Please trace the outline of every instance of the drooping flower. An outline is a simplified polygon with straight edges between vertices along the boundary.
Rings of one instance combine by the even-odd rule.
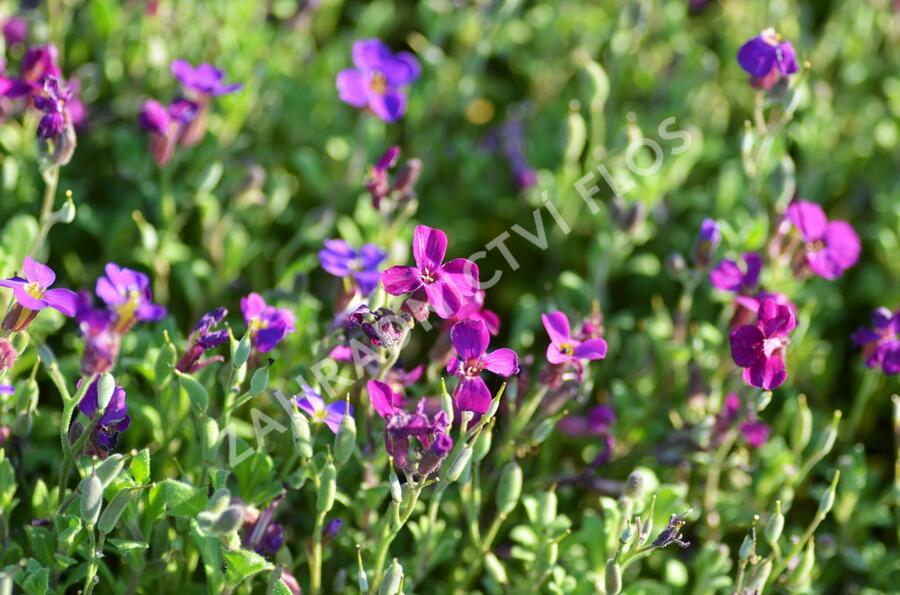
[[[459,258],[443,264],[447,245],[447,238],[444,231],[420,225],[414,229],[413,244],[413,254],[417,266],[395,266],[383,272],[381,277],[386,293],[393,295],[400,295],[415,292],[420,289],[424,290],[427,301],[441,318],[447,319],[457,313],[462,306],[464,298],[473,296],[478,290],[479,278],[477,265],[466,259]]]
[[[447,321],[451,326],[457,322],[468,320],[481,320],[485,322],[489,332],[492,336],[496,336],[499,332],[500,326],[500,318],[495,312],[484,307],[486,293],[482,290],[479,290],[472,296],[464,298],[463,304],[454,316]]]
[[[841,276],[845,270],[855,265],[859,257],[861,248],[859,238],[850,224],[842,220],[829,221],[820,205],[804,200],[792,202],[786,212],[786,217],[798,230],[805,244],[806,263],[815,274],[823,278],[832,280]]]
[[[374,409],[379,416],[386,419],[403,409],[405,405],[405,400],[402,394],[396,392],[386,383],[376,379],[368,380],[367,386],[367,390],[370,400]]]
[[[95,289],[96,295],[116,313],[116,320],[114,329],[116,333],[123,334],[139,321],[154,322],[162,319],[166,314],[166,309],[162,306],[153,303],[149,278],[144,274],[118,265],[114,263],[108,263],[104,269],[105,275],[98,278]]]
[[[550,338],[551,342],[547,349],[546,354],[548,361],[554,364],[560,364],[575,360],[597,360],[605,358],[607,351],[607,342],[603,339],[589,339],[582,342],[572,337],[569,322],[565,314],[560,311],[555,311],[548,314],[542,314],[543,325]]]
[[[115,448],[118,438],[118,434],[124,431],[129,427],[131,419],[128,413],[125,390],[120,386],[116,385],[111,398],[94,429],[94,442],[108,452]],[[78,405],[81,412],[92,421],[97,413],[99,393],[98,388],[99,379],[91,383]]]
[[[339,426],[344,415],[353,415],[353,407],[345,400],[338,400],[326,405],[324,400],[315,390],[305,384],[302,388],[302,396],[297,396],[296,401],[299,408],[311,417],[312,423],[324,423],[332,432],[337,433]]]
[[[208,63],[202,63],[195,67],[185,60],[177,59],[170,64],[171,72],[185,89],[202,97],[214,97],[232,93],[241,89],[243,85],[239,83],[225,84],[223,80],[225,75],[224,71]]]
[[[682,548],[686,548],[690,546],[690,542],[684,541],[681,529],[686,523],[685,518],[688,512],[681,514],[671,514],[667,525],[654,540],[651,544],[654,548],[662,548],[671,544],[675,544]]]
[[[737,54],[737,59],[740,65],[751,77],[751,85],[758,88],[769,90],[782,78],[786,78],[798,71],[798,67],[795,50],[790,42],[782,40],[773,28],[765,30],[742,45]]]
[[[754,387],[772,390],[782,385],[786,378],[786,371],[784,359],[784,351],[789,341],[788,336],[796,325],[796,319],[790,306],[777,304],[774,300],[766,299],[760,304],[756,324],[736,326],[730,333],[731,354],[736,365],[744,368],[743,378],[746,383]]]
[[[23,263],[23,277],[16,276],[6,279],[0,280],[0,286],[13,289],[15,301],[3,321],[2,327],[5,332],[18,332],[24,330],[41,310],[50,307],[69,317],[75,316],[77,304],[77,295],[71,290],[62,288],[50,289],[57,277],[51,268],[26,256]]]
[[[358,250],[351,247],[346,241],[339,239],[325,240],[325,246],[318,254],[321,265],[326,271],[335,276],[342,278],[350,277],[355,280],[364,296],[368,296],[378,285],[380,279],[379,266],[383,260],[387,257],[387,253],[372,244],[365,244]]]
[[[285,308],[278,308],[267,304],[261,295],[254,292],[241,299],[241,309],[246,323],[250,331],[254,347],[261,353],[267,352],[274,348],[286,335],[295,331],[293,312]]]
[[[736,293],[748,292],[755,288],[758,282],[762,266],[762,260],[759,254],[752,252],[742,254],[744,269],[733,259],[723,259],[709,273],[710,282],[715,288]]]
[[[352,54],[355,68],[342,70],[337,76],[336,84],[341,101],[358,108],[368,107],[377,117],[386,122],[393,122],[401,118],[406,112],[407,100],[402,88],[412,83],[420,76],[421,70],[418,62],[412,54],[406,52],[392,53],[388,46],[378,39],[359,40],[353,45]]]
[[[150,133],[150,151],[157,165],[164,165],[171,159],[175,148],[186,126],[196,117],[199,107],[196,103],[186,99],[178,99],[167,107],[154,100],[150,99],[143,103],[138,119],[140,126]]]
[[[46,77],[61,77],[61,71],[58,65],[58,51],[53,44],[28,47],[22,59],[20,67],[20,77],[12,79],[7,79],[6,89],[3,94],[13,100],[21,97],[31,98],[41,94],[43,90],[43,83]]]
[[[484,322],[480,320],[458,322],[451,330],[451,341],[458,357],[452,358],[447,367],[448,373],[458,376],[459,380],[454,392],[455,401],[460,410],[468,410],[477,413],[485,413],[489,407],[492,399],[491,392],[480,376],[482,370],[487,370],[505,378],[515,375],[518,371],[518,357],[512,349],[502,348],[487,354],[486,351],[491,337]]]
[[[700,230],[693,247],[693,260],[694,264],[700,267],[706,267],[709,263],[720,241],[720,233],[719,226],[715,220],[707,218],[702,221]]]
[[[886,374],[891,375],[900,373],[900,330],[900,309],[893,313],[887,307],[880,307],[873,312],[871,320],[871,328],[860,327],[852,336],[855,345],[863,347],[863,352],[866,357],[866,366],[870,368],[881,367]]]
[[[414,472],[424,476],[434,473],[440,466],[446,455],[453,447],[453,439],[447,434],[450,424],[444,411],[438,411],[431,419],[424,413],[425,399],[421,399],[417,405],[415,412],[411,414],[397,408],[386,419],[384,436],[386,452],[392,457],[397,468],[410,473]],[[412,447],[414,456],[410,457],[410,447]]]
[[[176,365],[176,369],[184,373],[193,373],[215,362],[225,360],[221,355],[212,356],[201,360],[204,354],[229,340],[228,330],[214,330],[224,319],[227,314],[227,308],[221,307],[204,314],[192,330],[188,338],[188,347]]]

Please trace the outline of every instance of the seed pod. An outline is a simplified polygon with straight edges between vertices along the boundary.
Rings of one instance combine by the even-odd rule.
[[[125,459],[123,455],[117,453],[111,455],[96,467],[94,473],[100,481],[104,490],[117,477],[124,467]]]
[[[499,515],[508,515],[516,506],[521,495],[523,480],[523,473],[521,467],[515,462],[511,462],[506,465],[502,471],[498,486],[496,499],[497,511]]]
[[[256,396],[262,393],[267,388],[269,380],[269,371],[267,366],[265,366],[256,370],[252,376],[250,383],[249,394]]]
[[[385,574],[382,583],[379,589],[379,595],[394,595],[398,593],[400,588],[401,582],[403,578],[403,568],[395,557]]]
[[[341,466],[345,464],[352,455],[356,445],[357,430],[354,418],[349,414],[345,414],[342,419],[334,440],[334,458],[337,466]]]
[[[108,534],[115,528],[121,516],[131,500],[132,494],[132,490],[127,488],[118,492],[100,516],[97,526],[98,530],[103,534]]]
[[[167,341],[161,348],[157,357],[154,369],[155,371],[155,380],[158,385],[162,385],[168,382],[171,376],[177,361],[177,352],[173,343]]]
[[[442,377],[441,382],[441,408],[448,420],[448,424],[452,426],[454,419],[454,402],[446,387],[445,381]]]
[[[770,546],[775,548],[782,533],[784,526],[785,520],[781,510],[781,500],[775,502],[775,512],[769,519],[766,525],[764,532],[766,539]]]
[[[508,582],[508,576],[504,567],[497,557],[492,552],[488,552],[485,556],[484,561],[484,565],[487,572],[496,582],[502,585],[506,585]]]
[[[483,429],[477,439],[474,446],[473,455],[474,460],[480,462],[486,457],[490,450],[492,441],[492,426],[490,425]]]
[[[555,488],[544,492],[539,496],[538,505],[538,518],[541,526],[546,527],[550,525],[555,521],[557,514],[557,508],[558,500],[555,492]]]
[[[294,445],[296,451],[299,456],[304,459],[310,459],[313,455],[313,451],[311,434],[309,424],[306,416],[295,410],[291,415],[291,428]]]
[[[805,395],[800,395],[796,401],[798,409],[796,417],[791,429],[791,444],[794,451],[799,453],[807,446],[811,438],[812,433],[813,419],[812,413],[807,404]]]
[[[99,517],[102,505],[103,495],[103,486],[101,481],[94,472],[81,482],[80,490],[81,494],[80,511],[82,519],[89,528],[93,527]]]
[[[645,479],[644,474],[636,470],[630,473],[626,481],[624,488],[624,496],[625,496],[633,500],[639,500],[643,497],[645,489]]]
[[[486,418],[489,419],[493,418],[499,408],[500,402],[500,398],[504,391],[502,387],[496,397],[492,400],[490,405],[488,409],[485,414]],[[505,387],[505,383],[503,386]]]
[[[473,450],[471,446],[466,445],[459,452],[455,459],[448,465],[443,466],[441,470],[442,479],[451,483],[459,480],[470,461],[473,454]]]
[[[532,435],[532,441],[535,445],[543,443],[550,435],[555,428],[558,421],[556,418],[550,417],[542,420],[535,429]]]
[[[211,528],[212,532],[218,535],[224,535],[232,533],[241,527],[243,523],[244,515],[243,507],[237,505],[233,505],[226,508],[213,523]]]
[[[362,561],[360,545],[357,545],[358,574],[358,587],[361,594],[369,593],[369,586],[368,579]]]
[[[789,587],[793,590],[802,591],[807,589],[811,581],[811,574],[815,564],[815,539],[810,539],[809,543],[800,557],[798,564],[789,575],[788,582]]]
[[[628,522],[625,528],[620,536],[619,541],[622,546],[628,545],[635,536],[635,530],[633,524],[630,522]]]
[[[832,449],[836,440],[838,432],[838,427],[841,417],[841,411],[837,410],[834,414],[832,422],[822,432],[815,449],[815,456],[822,457],[826,456]]]
[[[745,591],[751,593],[762,593],[763,589],[767,582],[773,568],[773,564],[771,560],[767,560],[758,566],[756,570],[750,578]]]
[[[834,473],[833,479],[828,489],[824,492],[819,501],[817,515],[823,517],[828,514],[833,506],[835,499],[836,488],[840,477],[840,472],[839,470]]]
[[[98,408],[97,410],[100,415],[105,411],[113,395],[116,388],[115,378],[108,372],[101,375],[97,382],[97,394]]]
[[[184,389],[193,405],[202,411],[206,411],[208,407],[209,398],[207,389],[201,383],[191,376],[184,374],[175,369],[175,373],[178,377],[180,386]]]
[[[243,367],[246,362],[248,361],[252,345],[249,336],[246,336],[238,341],[232,343],[232,366],[237,369]]]
[[[336,493],[336,468],[333,463],[328,462],[321,473],[316,506],[319,513],[330,511],[334,504]]]
[[[539,548],[535,560],[535,567],[539,575],[543,575],[550,571],[556,563],[558,556],[558,542],[548,542]]]
[[[617,595],[621,592],[622,584],[621,567],[615,559],[611,559],[606,563],[605,584],[606,595]]]

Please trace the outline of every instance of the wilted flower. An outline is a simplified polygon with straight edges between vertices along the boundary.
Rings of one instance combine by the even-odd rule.
[[[409,315],[405,313],[397,314],[387,308],[382,307],[372,312],[366,305],[360,305],[348,318],[348,327],[360,327],[374,346],[390,348],[400,344],[408,331],[412,328],[413,323]]]
[[[144,274],[118,265],[114,263],[108,263],[105,268],[105,274],[96,281],[95,294],[116,312],[117,317],[114,330],[122,335],[138,321],[159,321],[166,315],[166,309],[162,306],[152,303],[152,295],[149,278]]]
[[[18,353],[11,343],[6,339],[0,338],[0,373],[12,368],[13,365],[18,356]]]
[[[378,117],[386,122],[393,122],[401,118],[406,111],[407,99],[401,88],[414,82],[420,75],[420,65],[412,54],[405,52],[393,54],[383,42],[377,39],[369,39],[355,42],[352,51],[355,68],[342,70],[337,76],[336,84],[341,100],[357,108],[367,107]]]
[[[735,364],[745,368],[743,376],[745,382],[752,386],[769,390],[779,387],[786,380],[786,371],[784,359],[784,351],[788,342],[788,336],[796,325],[796,320],[791,308],[786,305],[780,305],[771,299],[764,299],[759,307],[757,324],[753,325],[742,325],[732,329],[730,335],[731,353]]]
[[[302,388],[302,396],[297,396],[296,401],[299,408],[310,416],[313,423],[324,423],[332,432],[336,433],[344,415],[353,415],[353,408],[346,400],[338,400],[326,405],[324,399],[315,391],[310,387],[305,384]]]
[[[34,105],[44,113],[38,127],[38,136],[43,139],[53,139],[62,134],[65,126],[71,124],[71,117],[68,112],[67,105],[72,96],[70,89],[63,84],[61,80],[53,76],[49,76],[44,79],[43,86],[43,94],[34,97]]]
[[[424,476],[431,474],[439,467],[443,459],[452,448],[453,442],[447,431],[450,425],[445,413],[440,411],[430,418],[424,413],[425,401],[423,398],[418,404],[415,412],[411,414],[396,408],[386,419],[384,438],[387,452],[393,459],[397,468],[409,472],[416,471]],[[411,445],[419,460],[419,465],[408,457]],[[410,442],[410,438],[414,438],[418,445]]]
[[[223,357],[219,355],[200,360],[207,351],[214,349],[229,340],[228,330],[212,330],[222,322],[227,314],[227,309],[220,307],[202,316],[191,332],[188,338],[188,348],[176,365],[176,369],[184,373],[193,373],[217,361],[223,361]]]
[[[769,28],[744,43],[738,52],[737,58],[740,65],[751,77],[751,85],[758,88],[771,89],[782,77],[786,77],[797,72],[798,68],[795,51],[791,43],[787,41],[781,41],[781,37],[773,29]]]
[[[861,248],[859,238],[850,224],[842,220],[828,220],[820,205],[800,199],[791,204],[786,211],[786,217],[799,231],[805,244],[806,263],[815,274],[826,279],[832,280],[841,276],[845,270],[853,266],[858,260]]]
[[[72,290],[61,288],[49,289],[57,277],[51,268],[26,256],[23,263],[24,278],[17,276],[11,278],[0,280],[0,286],[13,289],[15,301],[3,321],[2,328],[4,332],[18,332],[24,330],[41,310],[49,307],[55,309],[70,318],[75,315],[77,304],[77,296]]]
[[[674,514],[670,515],[667,527],[663,529],[660,533],[654,540],[651,545],[656,548],[662,548],[671,544],[675,544],[683,548],[690,547],[690,542],[683,541],[683,536],[680,530],[682,526],[686,523],[685,518],[688,513],[679,514]]]
[[[241,89],[243,85],[238,83],[226,84],[223,81],[225,75],[223,71],[208,63],[202,63],[194,68],[187,60],[177,59],[170,64],[171,72],[185,89],[205,98],[233,93]]]
[[[700,267],[706,267],[709,263],[720,241],[720,232],[719,227],[715,220],[706,217],[701,224],[700,231],[695,241],[693,252],[693,260],[694,264]]]
[[[325,240],[325,247],[319,251],[319,259],[323,269],[335,276],[342,278],[350,277],[355,280],[364,296],[368,296],[378,285],[380,279],[379,266],[388,254],[372,244],[365,244],[358,250],[351,247],[346,241],[338,239]]]
[[[129,427],[131,419],[128,415],[128,409],[126,401],[126,391],[120,386],[116,385],[111,398],[95,427],[93,439],[97,445],[107,452],[115,448],[118,438],[118,434],[124,431]],[[92,421],[98,409],[98,379],[91,383],[78,405],[81,412]]]
[[[460,410],[468,410],[477,413],[485,413],[489,407],[492,399],[491,392],[479,375],[485,369],[503,377],[510,377],[518,372],[518,357],[512,349],[502,348],[486,354],[490,336],[485,323],[480,320],[458,322],[451,330],[451,340],[458,357],[452,358],[447,367],[447,372],[459,377],[454,393],[456,403]]]
[[[715,288],[736,293],[747,292],[755,288],[758,282],[762,266],[762,259],[756,252],[747,252],[742,255],[744,267],[743,271],[736,260],[724,259],[717,264],[715,268],[710,271],[709,276],[710,282]]]
[[[275,513],[279,504],[283,500],[283,496],[277,497],[261,512],[254,508],[249,506],[244,509],[244,525],[242,541],[245,546],[254,550],[261,555],[274,556],[283,544],[283,528],[281,524],[272,522]]]
[[[423,289],[429,303],[441,318],[449,318],[458,312],[462,306],[464,298],[472,296],[477,292],[479,282],[477,265],[466,259],[459,258],[443,264],[448,239],[443,231],[420,225],[414,229],[413,252],[416,266],[395,266],[383,272],[381,277],[386,293],[393,295],[401,295]]]
[[[267,304],[261,295],[254,292],[241,299],[241,309],[255,348],[262,353],[268,352],[276,346],[287,334],[295,331],[293,312],[285,308],[278,308]]]
[[[555,311],[548,314],[542,314],[543,325],[551,340],[546,352],[547,360],[555,365],[575,360],[596,360],[605,358],[607,350],[607,342],[602,339],[589,339],[582,342],[572,337],[569,322],[565,314],[560,311]]]
[[[892,375],[900,373],[900,340],[897,335],[900,331],[900,309],[893,313],[886,307],[880,307],[873,312],[871,320],[872,329],[861,327],[853,335],[853,340],[856,345],[861,346],[866,357],[866,366],[870,368],[881,367],[886,374]]]

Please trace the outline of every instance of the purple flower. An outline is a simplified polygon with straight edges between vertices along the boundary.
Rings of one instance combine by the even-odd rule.
[[[0,394],[7,395],[11,395],[15,393],[15,389],[12,385],[0,384]],[[0,444],[2,444],[3,440],[0,440]]]
[[[339,532],[343,525],[343,522],[341,518],[335,518],[328,523],[325,528],[325,538],[331,539],[335,537]]]
[[[77,304],[77,295],[71,290],[62,288],[50,289],[55,280],[55,273],[47,266],[34,260],[30,256],[26,256],[23,263],[24,278],[17,276],[0,281],[2,287],[12,288],[16,302],[4,318],[2,326],[4,331],[17,332],[24,330],[41,310],[51,307],[68,317],[75,316]]]
[[[582,342],[572,337],[569,322],[565,314],[560,311],[555,311],[548,314],[542,314],[543,325],[550,338],[551,342],[547,349],[546,354],[548,361],[554,364],[559,364],[576,360],[597,360],[605,358],[607,351],[607,342],[602,339],[590,339]]]
[[[431,475],[439,468],[445,456],[452,448],[453,442],[447,431],[450,425],[445,413],[440,411],[430,418],[424,413],[425,399],[420,400],[414,413],[411,414],[397,408],[386,420],[384,436],[386,452],[392,457],[397,468],[407,472],[417,472],[423,476]],[[419,459],[418,465],[409,455],[411,445]],[[411,438],[415,439],[414,443],[409,442]]]
[[[459,258],[443,264],[448,239],[443,231],[420,225],[415,228],[413,238],[413,254],[417,266],[395,266],[383,272],[381,277],[386,293],[393,295],[401,295],[423,289],[428,302],[440,317],[446,319],[456,314],[463,304],[463,299],[474,295],[478,290],[479,278],[477,265],[466,259]]]
[[[496,336],[499,332],[500,326],[500,320],[498,315],[494,311],[484,308],[485,296],[485,291],[479,290],[473,296],[464,298],[463,304],[454,316],[447,321],[451,326],[457,322],[468,320],[481,320],[485,322],[489,332],[492,336]]]
[[[178,99],[167,107],[154,100],[150,99],[143,103],[138,119],[140,126],[150,133],[150,149],[156,163],[161,166],[168,162],[181,135],[186,126],[195,119],[200,107],[195,103],[186,99]]]
[[[675,544],[682,548],[686,548],[690,546],[690,542],[684,541],[680,528],[686,523],[685,518],[688,513],[684,513],[680,515],[676,514],[671,514],[667,526],[658,535],[651,544],[655,548],[662,548],[671,544]]]
[[[184,373],[193,373],[213,363],[224,359],[220,354],[201,360],[202,355],[228,341],[229,337],[227,330],[212,330],[222,322],[227,314],[227,309],[220,307],[202,316],[191,332],[188,338],[188,348],[176,365],[176,369]]]
[[[82,358],[82,372],[86,375],[100,374],[110,370],[117,360],[121,343],[121,335],[115,331],[116,314],[112,311],[98,309],[93,306],[90,294],[87,290],[82,290],[78,295],[77,307],[75,317],[85,340],[84,352]]]
[[[42,94],[44,78],[51,76],[61,78],[61,71],[58,65],[58,52],[55,46],[51,44],[29,47],[22,59],[20,69],[20,78],[14,79],[7,79],[3,93],[9,98],[14,99],[21,97],[32,97]]]
[[[202,63],[195,67],[185,60],[177,59],[171,63],[171,72],[185,89],[196,93],[205,98],[233,93],[241,89],[243,84],[223,84],[224,72],[208,63]]]
[[[283,544],[283,528],[281,524],[272,522],[278,506],[283,500],[283,496],[278,496],[261,512],[251,507],[246,507],[244,517],[244,528],[242,540],[245,546],[250,548],[262,555],[274,556]]]
[[[343,400],[335,401],[326,405],[324,399],[309,386],[302,386],[303,397],[298,396],[296,399],[297,404],[300,409],[309,415],[313,423],[324,423],[332,432],[337,433],[339,426],[344,415],[353,415],[353,407],[347,401]]]
[[[115,448],[119,433],[124,431],[129,427],[131,419],[128,415],[125,390],[117,385],[110,400],[102,414],[99,421],[94,430],[94,441],[107,452]],[[78,405],[81,412],[92,421],[97,412],[98,406],[98,379],[90,384]]]
[[[518,358],[513,350],[506,348],[499,349],[490,353],[486,353],[490,337],[488,330],[484,322],[480,320],[458,322],[451,330],[451,342],[458,355],[448,363],[447,372],[460,377],[453,396],[459,409],[482,413],[486,412],[490,405],[492,398],[490,391],[479,374],[485,369],[503,377],[510,377],[518,372]]]
[[[900,340],[897,335],[900,331],[900,308],[892,314],[888,308],[880,307],[873,312],[871,320],[872,329],[861,327],[855,332],[852,337],[855,344],[863,347],[863,351],[866,357],[866,366],[870,368],[882,367],[883,371],[889,375],[900,373]]]
[[[12,16],[5,21],[2,27],[2,32],[7,46],[12,47],[24,43],[27,38],[28,32],[28,24],[26,20],[17,16]]]
[[[380,279],[379,266],[388,254],[372,244],[365,244],[358,250],[352,248],[346,241],[338,239],[325,240],[325,247],[319,251],[319,257],[322,267],[332,275],[343,278],[350,277],[356,281],[363,295],[368,296],[377,286]]]
[[[390,187],[388,177],[388,170],[396,164],[400,154],[400,148],[397,146],[391,146],[385,152],[374,165],[370,166],[366,175],[365,185],[372,198],[374,208],[379,211],[381,201],[389,195],[390,191]]]
[[[735,260],[723,258],[709,274],[710,283],[717,289],[738,293],[751,291],[757,285],[762,267],[762,259],[756,252],[747,252],[742,255],[744,271]]]
[[[255,292],[241,299],[241,309],[246,323],[250,331],[254,346],[259,352],[264,353],[274,348],[287,334],[295,331],[293,314],[290,310],[267,305],[262,296]]]
[[[166,309],[162,306],[152,303],[152,295],[149,278],[144,274],[118,265],[114,263],[108,263],[105,268],[105,274],[96,281],[95,294],[116,312],[117,318],[114,331],[122,335],[138,321],[147,321],[151,322],[161,320],[166,314]]]
[[[753,325],[743,325],[733,328],[730,334],[731,355],[736,365],[745,368],[743,376],[745,382],[749,385],[767,390],[772,390],[782,385],[786,378],[786,371],[784,359],[784,351],[788,342],[788,336],[796,325],[796,320],[790,306],[777,304],[773,299],[764,299],[759,307],[757,324]]]
[[[768,439],[771,429],[766,423],[756,420],[743,422],[739,427],[739,431],[750,447],[758,448],[764,444]]]
[[[382,418],[387,419],[405,407],[405,401],[403,395],[394,391],[388,384],[375,379],[367,382],[367,389],[371,403],[377,414]]]
[[[791,43],[786,41],[782,42],[780,37],[771,27],[744,43],[738,52],[737,59],[740,65],[751,77],[751,85],[758,88],[769,89],[777,83],[780,78],[796,73],[798,69],[795,51]]]
[[[845,270],[853,266],[858,260],[861,248],[859,238],[850,224],[842,220],[829,221],[820,205],[804,200],[792,202],[786,212],[786,217],[799,231],[803,240],[806,244],[806,261],[810,269],[817,275],[826,279],[832,280],[841,276]]]
[[[38,136],[43,139],[50,139],[58,137],[63,131],[67,118],[71,123],[71,117],[68,113],[67,104],[72,97],[72,92],[57,77],[49,76],[44,79],[43,88],[43,95],[34,97],[34,105],[44,113],[38,127]]]
[[[8,340],[4,338],[0,338],[0,374],[12,368],[18,356],[18,354],[16,350]]]
[[[604,449],[599,452],[592,463],[593,466],[603,465],[611,457],[615,442],[612,426],[615,422],[616,417],[613,409],[606,405],[597,405],[589,410],[587,415],[567,415],[558,422],[557,427],[566,435],[577,438],[598,438],[604,442]]]
[[[701,267],[705,267],[709,264],[710,260],[720,241],[720,232],[719,227],[715,220],[707,218],[702,222],[699,234],[695,241],[693,252],[693,260],[696,265]]]
[[[406,97],[400,88],[414,82],[421,74],[419,63],[412,54],[405,52],[393,54],[383,42],[377,39],[355,41],[352,51],[353,61],[355,68],[342,70],[337,76],[336,83],[340,99],[344,102],[358,108],[368,107],[378,117],[386,122],[394,122],[405,114],[407,103]]]

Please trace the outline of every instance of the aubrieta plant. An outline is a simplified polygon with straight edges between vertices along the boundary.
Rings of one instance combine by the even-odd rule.
[[[892,593],[900,582],[897,494],[900,490],[900,332],[896,160],[896,28],[889,4],[646,2],[623,11],[617,2],[445,3],[345,2],[0,2],[0,593],[411,594],[631,594]]]

